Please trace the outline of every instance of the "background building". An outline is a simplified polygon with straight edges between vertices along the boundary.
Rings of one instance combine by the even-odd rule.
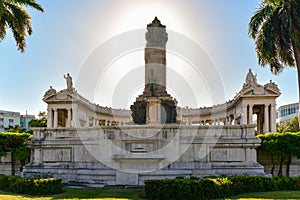
[[[298,115],[299,105],[298,103],[293,103],[291,104],[283,105],[278,108],[277,110],[276,123],[278,124],[282,124],[285,122],[283,121],[289,120],[294,117]]]
[[[16,112],[0,110],[0,132],[4,132],[8,130],[9,128],[13,128],[17,126],[21,126],[20,127],[25,129],[28,130],[29,128],[28,124],[31,119],[35,118],[35,116],[33,115],[29,115],[26,113],[25,115],[21,115],[20,112]]]

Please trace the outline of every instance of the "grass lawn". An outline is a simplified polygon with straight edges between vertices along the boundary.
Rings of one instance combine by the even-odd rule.
[[[37,197],[34,197],[26,195],[18,195],[10,193],[0,191],[0,199],[3,200],[63,200],[61,199],[70,200],[76,200],[80,199],[93,200],[141,200],[143,195],[143,190],[135,189],[86,189],[64,188],[65,192],[61,194]],[[231,198],[225,198],[228,199],[252,200],[256,200],[287,199],[300,199],[300,191],[276,191],[274,192],[269,192],[249,193],[241,195],[236,196]]]
[[[139,189],[105,189],[101,188],[97,189],[93,188],[94,189],[86,189],[82,188],[78,189],[74,188],[64,188],[65,193],[55,195],[41,196],[36,197],[35,195],[34,197],[27,195],[22,195],[9,193],[0,191],[0,199],[3,200],[62,200],[60,199],[73,200],[83,199],[92,200],[142,200],[141,196],[143,196],[143,190]]]
[[[300,191],[275,191],[271,192],[260,192],[243,194],[229,198],[225,198],[229,200],[230,199],[248,200],[263,200],[280,199],[300,199]]]

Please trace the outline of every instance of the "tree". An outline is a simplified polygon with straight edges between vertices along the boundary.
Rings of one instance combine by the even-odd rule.
[[[258,58],[258,63],[262,66],[270,65],[270,71],[276,75],[280,73],[288,66],[297,68],[298,79],[299,101],[300,102],[300,0],[262,0],[260,7],[251,18],[249,25],[249,36],[255,40],[256,50]],[[300,111],[297,115],[300,116]]]
[[[14,128],[10,128],[9,127],[8,132],[13,132],[22,133],[26,132],[26,129],[21,127],[18,125],[17,124]]]
[[[276,131],[280,133],[282,133],[284,129],[284,125],[280,124],[276,124]]]
[[[29,124],[30,127],[47,127],[47,123],[46,112],[42,112],[40,111],[38,115],[39,117],[40,118],[35,118],[30,120],[28,124]]]
[[[276,124],[276,128],[277,132],[283,133],[284,132],[298,132],[300,131],[298,117],[296,116],[289,120],[284,121],[284,122],[283,126],[282,124]]]
[[[25,7],[30,7],[39,11],[43,12],[43,8],[35,1],[37,0],[0,0],[0,42],[5,39],[6,35],[6,32],[8,28],[12,31],[14,39],[15,39],[18,50],[22,52],[24,52],[26,45],[26,38],[27,34],[31,36],[32,32],[31,18],[30,16],[24,8]]]
[[[21,169],[25,164],[26,158],[27,160],[30,155],[30,150],[28,147],[28,143],[31,139],[32,137],[33,136],[27,133],[13,133],[9,132],[1,133],[0,131],[0,156],[6,156],[8,152],[11,152],[11,157],[12,167],[11,165],[12,171],[13,176],[14,174],[14,164],[15,159],[16,159],[20,160],[21,164]]]
[[[289,120],[285,121],[284,126],[283,132],[298,132],[300,131],[299,126],[299,124],[298,117],[295,117]]]
[[[275,164],[274,160],[275,156],[279,158],[279,167],[278,176],[282,176],[284,174],[282,173],[283,165],[284,161],[287,161],[287,173],[285,174],[289,175],[290,164],[291,162],[291,157],[294,156],[300,157],[300,150],[299,146],[300,142],[300,132],[294,133],[288,133],[290,132],[282,133],[271,133],[273,132],[265,134],[261,134],[257,136],[258,138],[262,139],[262,144],[261,148],[268,154],[271,156],[272,165],[271,174],[274,175]]]

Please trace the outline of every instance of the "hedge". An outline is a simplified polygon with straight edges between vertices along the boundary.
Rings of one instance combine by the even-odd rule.
[[[17,193],[21,194],[40,195],[50,194],[54,194],[63,193],[62,180],[58,178],[43,178],[33,179],[25,178],[17,176],[12,176],[0,175],[0,190]]]
[[[197,178],[189,178],[191,179],[182,178],[159,180],[149,180],[145,181],[145,198],[153,200],[169,200],[184,199],[193,200],[206,199],[223,198],[243,193],[254,192],[258,192],[280,190],[300,190],[300,177],[273,177],[271,178],[259,176],[231,176],[227,177],[206,177],[201,179]]]

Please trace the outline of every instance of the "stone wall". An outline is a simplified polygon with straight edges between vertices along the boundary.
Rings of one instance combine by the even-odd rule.
[[[9,154],[6,156],[4,156],[0,157],[0,174],[8,175],[12,175],[12,166],[11,157],[11,153],[7,153]],[[20,166],[21,166],[19,162],[15,162],[14,165],[14,170],[15,174],[20,174]]]
[[[259,148],[258,151],[258,156],[257,158],[258,162],[264,166],[265,172],[267,174],[271,174],[272,165],[272,161],[271,158],[266,152]],[[297,159],[294,155],[291,160],[290,168],[289,172],[289,176],[299,176],[300,174],[300,159]],[[278,175],[280,159],[278,157],[274,157],[274,162],[275,164],[274,171],[273,175],[276,176]],[[282,172],[284,176],[286,176],[288,175],[287,170],[287,162],[286,160],[283,164],[282,168]]]
[[[263,167],[256,160],[256,149],[260,144],[260,140],[255,138],[253,126],[183,126],[175,124],[162,126],[128,126],[116,127],[110,126],[99,128],[54,128],[34,129],[34,137],[31,145],[33,149],[32,160],[24,169],[24,175],[28,177],[40,176],[45,177],[61,177],[66,184],[78,184],[91,186],[120,185],[143,185],[144,180],[167,178],[174,178],[178,176],[196,176],[200,177],[210,175],[264,175]]]

